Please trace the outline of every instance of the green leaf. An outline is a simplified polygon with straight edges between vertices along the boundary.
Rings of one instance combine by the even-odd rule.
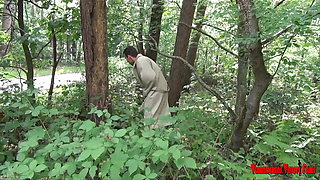
[[[168,149],[168,144],[169,144],[167,140],[163,140],[159,138],[156,138],[155,141],[156,146],[157,146],[163,149]]]
[[[142,180],[146,178],[147,177],[141,174],[136,174],[133,178],[133,180]]]
[[[176,148],[174,148],[169,152],[171,152],[174,159],[176,160],[180,158],[181,156],[180,150]]]
[[[45,169],[47,168],[47,166],[43,164],[38,165],[36,168],[35,166],[34,172],[40,172]]]
[[[112,120],[116,120],[114,121],[119,120],[121,119],[121,117],[114,115],[116,116],[112,116],[111,119]]]
[[[76,170],[76,163],[75,162],[71,162],[70,161],[69,166],[67,170],[67,173],[71,176]]]
[[[92,178],[93,180],[96,174],[97,168],[96,166],[92,166],[89,171],[89,173]]]
[[[78,161],[82,161],[86,159],[91,155],[92,151],[93,150],[85,150],[79,155],[81,156],[79,156],[77,161],[80,162]]]
[[[85,120],[79,128],[80,129],[86,130],[86,132],[90,131],[93,127],[97,126],[96,125],[93,121],[89,120],[86,120],[86,122]]]
[[[151,172],[151,170],[148,166],[145,170],[145,175],[148,176]]]
[[[135,159],[131,159],[127,161],[126,166],[130,167],[129,168],[129,175],[130,175],[136,171],[138,167],[138,163]]]
[[[115,137],[121,137],[125,135],[127,131],[126,129],[122,129],[118,130],[115,134]]]
[[[111,179],[115,180],[120,179],[122,178],[118,175],[120,175],[120,168],[118,166],[114,165],[112,167],[111,165],[110,171],[110,175]]]
[[[81,170],[78,177],[80,178],[78,179],[85,179],[86,176],[89,170],[89,168],[85,168]]]
[[[148,178],[153,179],[154,179],[158,176],[157,175],[156,173],[152,173],[148,175]]]
[[[21,174],[27,172],[29,169],[27,165],[19,165],[16,170],[15,172],[19,174]]]
[[[29,169],[33,171],[35,169],[37,165],[37,161],[36,160],[32,160],[34,161],[31,161],[29,165]]]
[[[103,147],[104,139],[102,138],[93,138],[88,141],[84,143],[84,146],[89,149],[96,149],[102,147]]]
[[[110,168],[110,162],[109,161],[105,162],[101,167],[101,171],[100,169],[101,173],[100,177],[105,177],[108,172],[108,171]]]
[[[165,151],[163,150],[159,150],[155,151],[152,155],[153,156],[159,157],[160,156],[163,154],[164,154]]]
[[[98,110],[95,112],[99,118],[100,117],[104,114],[103,113],[101,110]]]
[[[94,160],[97,160],[100,156],[105,150],[105,148],[103,147],[101,147],[95,150],[92,150],[91,155]]]
[[[196,163],[194,159],[189,157],[184,158],[185,160],[184,159],[185,163],[184,163],[187,168],[192,168],[193,169],[197,168],[197,167]]]

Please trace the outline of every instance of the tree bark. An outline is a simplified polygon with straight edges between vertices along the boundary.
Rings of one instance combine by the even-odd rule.
[[[236,85],[237,90],[236,103],[235,107],[235,111],[238,117],[242,116],[241,115],[242,108],[244,108],[246,100],[248,88],[247,84],[248,64],[248,53],[247,55],[248,50],[245,43],[239,41],[238,46],[238,59],[237,80],[237,87]],[[238,38],[245,38],[246,34],[244,25],[245,25],[243,13],[239,15],[238,32]]]
[[[190,44],[189,45],[186,58],[190,65],[194,66],[197,54],[199,39],[200,41],[201,32],[194,30],[193,31],[193,32]],[[196,22],[195,24],[197,29],[202,29],[205,13],[207,7],[203,3],[199,3],[201,4],[198,4],[196,16]],[[186,73],[183,86],[188,85],[191,83],[191,80],[190,80],[192,73],[190,69],[186,67]]]
[[[77,60],[77,42],[73,40],[71,46],[71,51],[72,59],[75,63]]]
[[[180,14],[180,18],[178,26],[176,39],[174,52],[173,55],[181,57],[185,59],[186,57],[189,40],[191,32],[191,28],[187,26],[191,26],[192,24],[195,8],[195,3],[198,1],[194,0],[183,0],[182,8]],[[174,58],[171,65],[169,81],[168,83],[170,88],[169,95],[169,106],[179,106],[178,102],[181,95],[181,92],[183,87],[183,83],[185,72],[185,66],[182,62],[175,59]]]
[[[141,54],[145,54],[144,50],[143,39],[143,28],[144,24],[143,22],[145,21],[143,11],[144,2],[141,1],[143,0],[139,0],[137,1],[139,8],[139,18],[138,31],[137,48],[139,53]]]
[[[49,104],[51,104],[53,91],[54,87],[54,80],[56,71],[59,61],[57,57],[57,41],[54,29],[52,29],[52,40],[53,56],[53,62],[52,66],[51,81],[50,86],[48,94],[48,100]]]
[[[158,46],[159,44],[160,35],[161,29],[161,24],[162,16],[164,9],[163,4],[164,6],[164,4],[163,0],[153,0],[152,10],[150,22],[149,27],[149,36],[151,36],[156,42]],[[152,41],[152,39],[148,37],[149,38],[149,42],[146,45],[146,56],[147,56],[156,62],[157,56],[157,51],[153,50],[156,49],[156,48]]]
[[[86,74],[86,89],[87,103],[95,105],[99,109],[107,109],[111,112],[111,101],[109,96],[108,77],[108,70],[107,47],[107,32],[106,9],[106,4],[105,0],[80,0],[81,18],[81,26],[83,43],[84,55]],[[98,124],[104,119],[93,115],[91,118]]]
[[[5,0],[4,3],[3,11],[2,22],[2,30],[7,34],[11,36],[12,30],[11,25],[12,27],[12,18],[13,8],[12,1],[10,0]],[[0,56],[2,57],[6,55],[8,53],[9,49],[9,43],[7,42],[5,42],[0,44]]]
[[[28,39],[25,39],[22,43],[23,50],[25,55],[27,67],[27,85],[28,89],[30,89],[34,88],[34,81],[33,83],[34,75],[34,69],[33,60],[30,52]],[[26,32],[26,28],[25,27],[23,13],[24,13],[24,9],[23,0],[18,0],[18,23],[20,31],[20,34],[22,37],[25,36]]]
[[[254,83],[252,89],[249,94],[246,102],[246,106],[242,110],[235,125],[234,131],[231,136],[230,146],[233,151],[238,152],[243,145],[247,129],[252,121],[254,117],[259,111],[259,105],[262,97],[272,80],[272,76],[268,73],[266,67],[264,63],[264,59],[262,51],[262,44],[259,35],[260,33],[258,20],[255,15],[253,11],[254,8],[252,0],[237,0],[240,11],[242,17],[243,15],[245,37],[250,39],[251,41],[246,43],[246,46],[249,62],[252,68],[253,73],[254,77]]]

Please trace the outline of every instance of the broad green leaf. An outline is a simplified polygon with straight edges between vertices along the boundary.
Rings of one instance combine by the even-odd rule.
[[[29,165],[29,169],[33,171],[35,169],[37,165],[37,161],[36,160],[32,160],[34,161],[31,161]]]
[[[96,125],[93,121],[89,120],[84,121],[83,124],[78,128],[81,129],[86,130],[86,132],[90,131],[92,128],[96,126]]]
[[[91,155],[94,160],[97,160],[100,156],[105,150],[105,149],[106,148],[102,147],[94,150],[92,150]]]
[[[92,151],[93,150],[89,150],[87,149],[83,151],[78,158],[77,161],[82,161],[86,159],[91,155]]]
[[[112,116],[111,119],[112,120],[116,120],[114,121],[119,120],[121,119],[121,117],[114,115],[116,116]]]
[[[164,154],[165,151],[163,150],[158,150],[156,151],[151,155],[159,157],[160,156],[163,154]]]
[[[122,129],[118,130],[115,134],[115,137],[121,137],[125,135],[127,131],[126,129]]]
[[[71,176],[76,170],[76,163],[75,162],[71,162],[70,161],[69,166],[67,170],[67,173]]]
[[[34,172],[40,172],[45,169],[47,168],[47,166],[43,164],[41,164],[37,166],[34,170]]]
[[[136,174],[133,178],[133,180],[142,180],[146,178],[147,177],[141,174]]]
[[[84,143],[84,146],[89,149],[95,149],[99,148],[103,146],[104,140],[103,138],[93,138],[88,141]]]
[[[99,118],[100,117],[104,114],[103,113],[101,110],[98,110],[95,112]]]
[[[188,157],[184,158],[185,163],[184,161],[184,163],[187,168],[192,168],[193,169],[197,168],[197,167],[196,163],[194,159],[190,157]]]
[[[156,138],[155,141],[156,146],[157,146],[163,149],[168,149],[168,144],[169,144],[167,140],[163,140],[159,138]]]
[[[79,174],[79,179],[85,179],[86,176],[89,170],[89,168],[85,168],[81,170]]]
[[[156,173],[152,173],[148,175],[148,178],[153,179],[154,179],[158,176],[157,175]]]
[[[101,173],[100,177],[105,177],[108,172],[110,168],[110,164],[111,166],[110,162],[107,161],[106,163],[105,161],[101,167],[101,171],[100,169]]]
[[[15,171],[16,173],[21,174],[27,172],[29,169],[27,165],[19,165]]]
[[[181,156],[180,150],[176,148],[173,148],[170,152],[172,153],[172,157],[176,160],[180,158]]]
[[[151,172],[151,170],[148,166],[145,170],[145,175],[148,176]]]
[[[89,173],[92,178],[93,180],[96,174],[97,168],[96,166],[92,166],[89,171]]]
[[[115,180],[120,179],[121,179],[120,174],[120,167],[119,167],[115,165],[113,165],[112,167],[111,165],[110,171],[110,175],[111,179]]]
[[[129,175],[130,175],[136,171],[138,167],[138,163],[137,160],[133,159],[131,159],[127,161],[126,166],[130,167],[129,168]]]

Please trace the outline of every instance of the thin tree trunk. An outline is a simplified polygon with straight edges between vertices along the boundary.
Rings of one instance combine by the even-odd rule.
[[[52,66],[51,81],[50,86],[48,94],[48,100],[49,104],[51,104],[53,91],[54,87],[54,80],[56,71],[59,61],[57,57],[57,41],[54,29],[52,29],[52,40],[53,56],[53,62]]]
[[[34,69],[33,60],[30,52],[28,39],[25,39],[22,43],[23,50],[25,55],[27,67],[27,85],[28,89],[32,89],[34,86],[34,81],[33,83],[34,75]],[[23,0],[18,0],[18,21],[20,32],[21,37],[25,36],[26,32],[23,15],[24,11]]]
[[[109,95],[108,78],[108,74],[107,43],[107,33],[106,8],[106,4],[105,0],[80,0],[81,18],[81,26],[83,42],[84,55],[86,71],[86,83],[87,103],[95,105],[99,109],[107,109],[111,112],[111,101]],[[98,124],[99,124],[101,120],[104,120],[104,118],[93,115],[91,118]]]
[[[149,28],[149,36],[150,36],[155,40],[157,45],[159,46],[159,42],[161,29],[161,22],[162,16],[164,9],[164,4],[163,0],[153,0],[152,10]],[[157,51],[151,49],[156,49],[154,46],[153,41],[152,39],[148,37],[149,38],[149,42],[146,45],[146,56],[147,56],[156,62],[157,56]]]
[[[248,53],[247,55],[248,50],[245,43],[240,42],[238,45],[238,58],[237,87],[237,95],[236,100],[235,111],[238,117],[242,116],[241,115],[241,112],[245,105],[247,94],[248,88],[247,84],[248,64]],[[239,38],[245,38],[246,34],[244,24],[244,19],[243,14],[240,14],[239,17],[238,30],[238,34]]]
[[[11,36],[12,32],[12,27],[11,29],[12,23],[12,16],[11,16],[13,12],[13,6],[11,0],[5,0],[3,9],[2,24],[2,30],[7,34]],[[1,57],[6,55],[8,52],[10,47],[8,42],[5,42],[0,44],[0,55]]]
[[[137,48],[139,53],[144,54],[145,54],[143,44],[143,28],[144,24],[143,22],[145,21],[143,11],[144,2],[141,1],[143,0],[138,0],[137,3],[139,7],[139,20],[138,31]]]
[[[72,59],[75,63],[77,60],[77,56],[76,58],[77,54],[77,45],[76,41],[72,41],[71,47],[71,51]]]
[[[192,38],[191,39],[187,53],[187,57],[186,58],[189,63],[193,66],[194,66],[197,54],[198,46],[201,34],[199,31],[193,30]],[[202,2],[198,4],[197,12],[196,16],[196,20],[197,22],[195,24],[197,29],[201,29],[202,27],[203,22],[205,14],[206,9],[206,5],[203,4],[203,0]],[[183,86],[188,85],[191,83],[191,79],[190,79],[192,74],[191,70],[187,67],[186,68],[186,73],[184,77],[184,82]]]
[[[235,128],[231,136],[230,146],[233,151],[238,152],[243,145],[247,129],[252,121],[254,117],[258,112],[261,99],[263,95],[267,89],[272,80],[271,75],[267,71],[266,67],[264,63],[264,59],[262,51],[262,44],[258,34],[260,34],[258,20],[255,15],[253,11],[253,4],[252,0],[239,0],[237,1],[240,11],[240,12],[244,19],[244,25],[245,37],[251,39],[252,41],[246,44],[247,48],[246,47],[249,61],[253,71],[254,77],[254,83],[252,89],[249,94],[245,106],[240,114],[236,123]]]
[[[192,25],[193,18],[195,9],[195,3],[198,1],[194,0],[183,0],[182,8],[180,14],[180,18],[178,26],[176,39],[174,52],[173,55],[175,56],[179,56],[185,59],[186,57],[189,40],[191,32],[191,28],[187,27]],[[183,87],[183,83],[185,72],[185,67],[184,63],[175,59],[174,58],[171,65],[169,81],[168,83],[170,88],[169,95],[169,106],[179,106],[178,102],[180,98],[182,89]]]

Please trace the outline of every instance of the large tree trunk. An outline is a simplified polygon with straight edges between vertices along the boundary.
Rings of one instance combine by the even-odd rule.
[[[2,30],[7,34],[11,36],[12,30],[11,25],[12,27],[12,21],[13,9],[13,5],[11,0],[5,0],[4,3],[3,11],[2,22]],[[5,42],[0,44],[0,55],[1,57],[6,55],[8,53],[9,49],[9,43]]]
[[[146,56],[147,56],[156,62],[157,56],[157,51],[151,49],[156,49],[155,45],[152,39],[154,39],[155,40],[157,45],[159,45],[160,34],[161,30],[161,22],[162,16],[164,9],[163,4],[164,6],[163,0],[153,0],[151,17],[150,21],[149,30],[149,36],[153,37],[152,38],[148,37],[149,41],[146,45]]]
[[[236,123],[235,128],[231,136],[230,146],[233,151],[239,151],[243,144],[248,127],[259,110],[259,105],[262,97],[272,80],[271,75],[267,71],[264,61],[262,50],[262,46],[261,41],[259,37],[259,27],[258,20],[255,15],[253,11],[253,4],[252,0],[238,0],[237,2],[240,10],[241,16],[243,16],[243,26],[246,38],[253,40],[246,44],[246,47],[249,61],[253,71],[254,77],[254,83],[252,89],[249,94],[246,102],[246,106],[242,110],[238,119]]]
[[[86,71],[86,85],[87,103],[92,104],[98,107],[98,109],[107,109],[111,112],[111,101],[109,97],[108,76],[108,70],[107,47],[107,39],[106,8],[106,4],[105,0],[80,0],[81,18],[81,26],[83,43],[84,55]],[[98,125],[102,119],[95,116],[91,117]]]
[[[33,83],[34,75],[34,69],[33,60],[30,52],[28,39],[25,39],[22,43],[23,50],[25,55],[27,67],[27,83],[28,89],[32,89],[34,86],[34,81]],[[18,22],[19,26],[20,34],[22,37],[25,36],[26,32],[26,28],[25,27],[23,14],[24,12],[24,7],[23,0],[18,0]]]
[[[194,0],[183,0],[182,8],[180,14],[180,18],[178,26],[176,39],[174,52],[173,55],[175,56],[179,56],[185,59],[189,42],[189,40],[191,32],[191,28],[187,27],[192,25],[193,18],[195,9],[195,3],[198,1]],[[169,95],[169,106],[178,106],[178,102],[180,97],[183,86],[183,82],[185,73],[185,68],[186,68],[183,62],[175,59],[174,58],[171,65],[169,81],[168,83],[170,88]]]
[[[198,46],[201,34],[199,31],[193,30],[190,43],[188,48],[186,60],[193,66],[194,66],[197,54]],[[196,18],[196,22],[195,24],[197,29],[201,29],[202,27],[203,22],[205,14],[206,9],[206,5],[202,2],[198,4]],[[192,73],[190,69],[191,68],[186,67],[186,73],[183,86],[188,85],[191,83],[191,80],[190,80]]]

